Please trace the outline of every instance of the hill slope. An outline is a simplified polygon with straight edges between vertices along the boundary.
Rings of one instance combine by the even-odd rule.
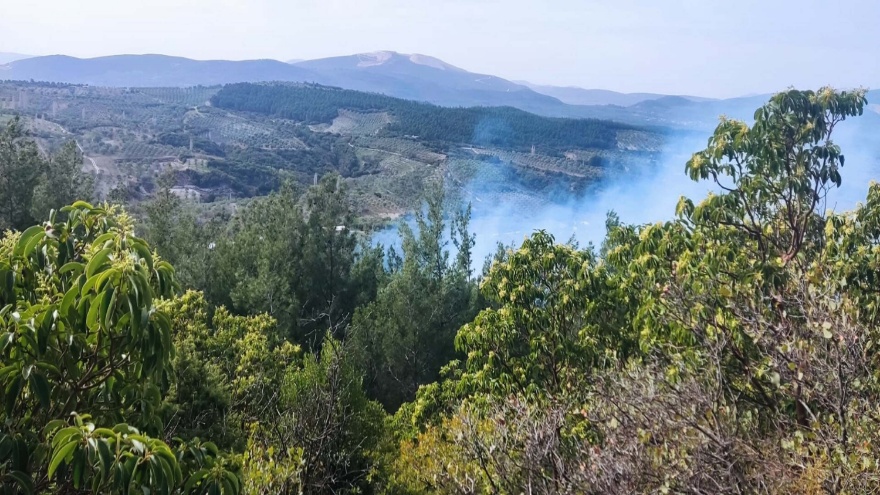
[[[316,77],[303,68],[273,60],[227,61],[220,60],[204,61],[161,55],[121,55],[84,59],[60,55],[21,59],[0,67],[0,79],[15,80],[32,80],[117,87],[152,87],[165,86],[182,87],[202,85],[213,85],[249,81],[311,81]]]
[[[389,51],[304,61],[295,65],[323,75],[322,83],[363,91],[378,92],[401,98],[411,99],[449,106],[515,106],[521,109],[546,114],[557,114],[564,111],[564,105],[554,98],[534,92],[525,86],[494,76],[469,72],[435,58],[418,54],[402,54]]]
[[[630,126],[613,122],[588,119],[568,119],[543,117],[510,107],[444,107],[357,91],[310,85],[240,83],[226,86],[211,98],[214,107],[239,111],[252,112],[302,122],[316,123],[327,122],[335,118],[340,109],[359,112],[387,112],[395,119],[389,130],[396,136],[417,136],[419,140],[431,143],[447,143],[502,147],[508,149],[526,151],[535,146],[544,152],[559,153],[571,149],[597,148],[604,149],[617,147],[616,131],[635,129]]]

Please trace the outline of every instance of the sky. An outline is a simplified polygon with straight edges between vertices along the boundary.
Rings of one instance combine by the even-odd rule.
[[[607,89],[624,92],[652,92],[718,97],[729,97],[778,91],[788,87],[815,88],[829,83],[837,88],[880,87],[880,3],[875,0],[739,0],[735,2],[701,0],[109,0],[0,0],[0,51],[37,55],[60,54],[87,57],[126,53],[160,53],[200,59],[308,59],[384,50],[431,55],[470,71],[541,84]]]

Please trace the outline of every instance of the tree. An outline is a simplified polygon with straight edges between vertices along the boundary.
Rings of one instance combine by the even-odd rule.
[[[39,177],[43,172],[44,163],[35,142],[25,139],[23,125],[18,118],[10,121],[0,133],[0,230],[12,229],[21,230],[30,225],[33,220],[31,211],[34,187],[38,184]]]
[[[78,200],[91,200],[93,193],[91,177],[82,171],[82,157],[75,142],[68,142],[56,154],[45,157],[35,141],[27,138],[22,122],[18,117],[8,123],[0,133],[0,199],[0,229],[22,230],[39,218],[49,214],[50,210],[59,208]]]
[[[590,370],[600,366],[610,355],[626,360],[638,352],[638,338],[627,326],[629,316],[619,302],[609,276],[591,253],[555,243],[553,237],[540,230],[525,241],[519,249],[509,254],[503,262],[493,264],[481,286],[483,295],[492,305],[459,330],[455,340],[458,350],[468,356],[462,381],[473,393],[514,394],[535,399],[539,397],[557,397],[567,392]]]
[[[79,200],[91,200],[94,194],[93,185],[93,177],[82,171],[83,157],[74,141],[69,141],[56,153],[47,160],[44,167],[44,172],[33,192],[32,218],[42,218],[54,209],[58,209]]]
[[[154,306],[156,298],[170,296],[175,287],[174,272],[168,263],[155,258],[147,244],[133,235],[131,219],[119,211],[78,202],[50,216],[48,222],[5,237],[0,245],[0,272],[5,283],[0,291],[0,351],[4,365],[0,372],[0,397],[6,407],[0,415],[0,477],[11,491],[13,482],[21,492],[65,492],[76,490],[125,492],[140,488],[168,493],[174,490],[208,489],[220,482],[225,493],[238,493],[234,475],[215,462],[217,451],[207,445],[208,454],[184,461],[190,454],[172,452],[166,444],[143,434],[126,423],[140,424],[149,435],[162,433],[159,409],[173,351],[169,316]],[[110,430],[95,425],[120,423]],[[194,471],[181,469],[186,462]]]
[[[270,493],[361,493],[369,490],[372,483],[376,483],[382,472],[380,451],[385,441],[384,412],[379,404],[368,399],[362,388],[362,377],[345,345],[328,335],[319,354],[306,355],[299,366],[288,368],[281,387],[277,417],[261,423],[252,436],[252,447],[246,452],[255,461],[271,459],[282,465],[295,465],[296,469],[283,484],[282,489]],[[268,486],[255,491],[269,494]],[[245,479],[256,478],[255,473]],[[248,463],[244,470],[248,474]]]
[[[374,302],[358,310],[353,321],[352,338],[361,353],[370,393],[392,411],[405,401],[413,399],[419,386],[437,380],[441,366],[455,356],[453,341],[455,331],[473,316],[477,302],[475,283],[469,277],[471,271],[470,248],[474,240],[468,233],[469,209],[458,213],[453,221],[456,227],[447,232],[443,206],[444,194],[439,190],[428,196],[426,209],[416,213],[415,220],[418,230],[414,231],[404,224],[400,227],[404,253],[399,268],[391,274],[388,284],[380,290]],[[457,248],[456,256],[450,261],[449,238]]]
[[[460,330],[457,342],[469,355],[463,367],[450,366],[447,381],[422,388],[415,404],[401,409],[397,424],[415,423],[403,429],[398,482],[414,491],[440,489],[501,493],[523,486],[554,493],[625,493],[668,492],[705,493],[810,492],[846,493],[874,491],[880,482],[876,427],[880,386],[875,375],[878,304],[880,188],[872,184],[866,203],[850,214],[821,211],[827,190],[841,184],[842,152],[830,138],[840,121],[863,112],[864,92],[835,92],[826,88],[817,92],[792,90],[776,95],[756,113],[754,125],[723,119],[706,147],[686,164],[691,178],[713,180],[720,191],[697,204],[683,197],[674,221],[654,225],[626,226],[609,217],[609,233],[598,260],[582,259],[535,237],[489,272],[486,282],[500,303]]]

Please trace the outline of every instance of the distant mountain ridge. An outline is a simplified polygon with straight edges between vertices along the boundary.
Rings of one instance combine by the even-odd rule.
[[[4,52],[0,52],[0,65],[6,64],[14,61],[28,58],[32,58],[34,56],[17,53]]]
[[[60,55],[25,58],[0,65],[0,80],[30,80],[118,87],[167,87],[210,86],[244,82],[304,82],[382,94],[393,97],[453,107],[491,106],[496,107],[508,106],[543,116],[554,117],[603,119],[638,125],[704,130],[714,128],[720,114],[749,117],[751,111],[765,101],[769,94],[717,100],[692,96],[674,96],[651,93],[621,93],[607,90],[546,86],[515,82],[495,76],[471,72],[427,55],[382,51],[304,61],[252,60],[241,61],[211,60],[207,61],[161,55],[121,55],[84,59]]]
[[[216,85],[243,82],[311,82],[357,90],[381,93],[401,98],[423,101],[446,106],[511,106],[543,115],[566,116],[572,114],[571,108],[553,97],[537,93],[526,87],[495,76],[471,73],[428,55],[379,52],[290,63],[273,60],[228,61],[222,60],[203,61],[163,55],[120,55],[83,59],[60,55],[37,57],[14,61],[0,66],[0,79],[15,80],[32,80],[119,87],[140,87]]]
[[[83,59],[61,55],[37,57],[14,61],[0,67],[0,79],[29,80],[122,87],[180,86],[214,85],[255,80],[260,81],[276,80],[283,81],[308,81],[316,77],[304,69],[275,60],[226,61],[220,60],[199,61],[181,57],[148,54],[144,55],[120,55]]]
[[[510,106],[545,115],[564,115],[568,109],[566,105],[552,97],[535,92],[527,87],[496,76],[469,72],[433,57],[419,54],[403,54],[391,51],[382,51],[354,55],[311,60],[295,64],[322,76],[321,83],[355,90],[381,93],[401,98],[423,101],[446,106]]]
[[[609,90],[597,89],[588,89],[571,86],[564,87],[547,85],[538,85],[524,81],[520,83],[539,93],[554,97],[567,104],[574,105],[614,105],[628,107],[646,101],[655,100],[674,95],[669,95],[654,93],[623,93]],[[698,102],[713,101],[716,99],[685,95],[679,95],[684,99]]]

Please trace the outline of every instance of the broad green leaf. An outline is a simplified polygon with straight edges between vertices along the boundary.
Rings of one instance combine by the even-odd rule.
[[[71,441],[63,445],[54,452],[48,468],[48,477],[51,479],[57,469],[66,458],[71,455],[79,443],[75,441]]]

